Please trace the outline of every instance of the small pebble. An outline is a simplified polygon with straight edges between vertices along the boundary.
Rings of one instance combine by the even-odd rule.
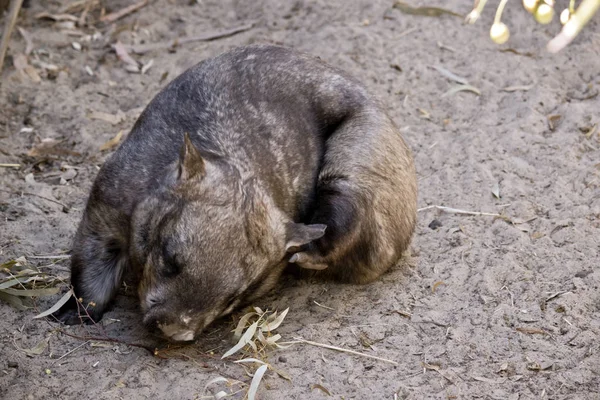
[[[442,223],[439,220],[435,219],[433,221],[432,220],[428,226],[430,229],[434,230],[439,228],[442,227]]]
[[[287,358],[283,356],[279,356],[278,361],[284,363],[288,362],[287,361]]]
[[[8,361],[7,365],[9,369],[10,368],[18,368],[18,363],[13,361]]]

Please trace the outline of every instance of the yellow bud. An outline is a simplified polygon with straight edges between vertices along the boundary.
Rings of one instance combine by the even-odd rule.
[[[536,8],[539,1],[540,0],[523,0],[523,5],[525,9],[529,12],[533,14],[534,13]]]
[[[538,23],[543,24],[547,24],[551,22],[553,18],[554,12],[553,8],[549,5],[545,4],[540,4],[537,9],[534,15],[535,18]]]
[[[571,16],[570,10],[569,9],[565,9],[561,12],[560,17],[560,21],[562,25],[566,24],[569,20]]]
[[[508,41],[510,34],[508,27],[504,23],[500,22],[498,23],[494,23],[491,28],[490,32],[490,36],[493,41],[497,44],[502,44]]]

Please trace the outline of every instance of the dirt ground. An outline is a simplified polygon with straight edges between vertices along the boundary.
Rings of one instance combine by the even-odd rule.
[[[259,307],[291,311],[278,331],[286,341],[298,337],[392,360],[398,365],[302,344],[266,355],[273,366],[288,374],[291,382],[269,370],[260,387],[259,399],[317,399],[330,397],[315,384],[323,385],[334,399],[600,399],[600,128],[600,73],[600,38],[597,17],[567,50],[550,56],[543,46],[561,28],[557,21],[548,26],[536,25],[516,2],[504,14],[513,35],[508,43],[498,47],[487,38],[494,6],[472,27],[453,16],[431,17],[408,15],[392,8],[393,1],[151,0],[148,5],[115,23],[79,28],[63,21],[35,20],[38,12],[60,13],[68,0],[37,2],[23,12],[18,25],[30,34],[33,48],[28,60],[40,77],[38,83],[31,69],[16,70],[27,43],[17,31],[13,36],[0,87],[0,163],[20,163],[20,168],[0,168],[0,263],[25,256],[30,264],[55,275],[68,277],[68,259],[32,258],[37,255],[59,255],[68,250],[97,169],[112,151],[99,148],[122,130],[128,132],[143,107],[169,81],[194,63],[240,45],[259,42],[282,44],[313,53],[359,77],[383,101],[414,151],[419,179],[419,207],[436,205],[505,216],[465,215],[421,209],[410,258],[372,284],[362,286],[326,284],[287,277],[274,292],[256,303]],[[38,310],[18,311],[0,302],[0,399],[182,399],[213,398],[214,392],[242,390],[234,396],[241,399],[248,387],[213,384],[205,391],[205,384],[218,375],[248,383],[251,379],[240,365],[219,358],[232,345],[230,332],[242,312],[216,324],[192,346],[166,350],[157,357],[131,343],[165,349],[142,329],[133,287],[124,288],[104,327],[64,327],[32,316],[54,304],[61,295],[37,299]],[[128,72],[109,45],[119,40],[125,44],[155,43],[238,27],[254,20],[253,28],[229,37],[180,45],[175,51],[164,48],[131,57],[150,68],[143,74]],[[456,84],[432,67],[442,67],[468,80],[482,93],[461,92],[442,96]],[[466,15],[472,1],[412,1],[412,5],[440,5]],[[126,0],[101,1],[108,13],[134,3]],[[48,339],[48,348],[33,357],[22,351]],[[94,7],[89,13],[96,21],[100,10]]]

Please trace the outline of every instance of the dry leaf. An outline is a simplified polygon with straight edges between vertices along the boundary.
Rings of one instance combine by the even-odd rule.
[[[270,332],[276,329],[280,326],[287,314],[289,310],[288,306],[278,317],[276,312],[272,314],[272,318],[268,318],[264,323],[260,325],[261,330],[264,332]]]
[[[87,114],[87,118],[101,120],[109,123],[113,125],[116,125],[124,121],[126,118],[125,114],[121,111],[118,111],[117,114],[111,114],[103,112],[93,111]]]
[[[541,329],[537,328],[517,327],[516,330],[523,333],[530,334],[538,334],[547,335],[548,333]]]
[[[235,340],[239,340],[246,325],[250,318],[258,314],[254,312],[250,312],[241,317],[241,318],[235,330],[234,329],[234,334],[233,336]]]
[[[119,41],[117,41],[113,47],[116,53],[118,58],[123,62],[128,65],[134,67],[139,70],[139,66],[138,62],[131,57],[128,52],[124,45]]]
[[[32,289],[15,289],[11,288],[3,289],[2,292],[10,295],[24,297],[41,297],[54,295],[61,290],[57,287],[46,287],[48,288]]]
[[[71,289],[63,295],[58,301],[58,302],[54,304],[51,308],[33,317],[33,319],[41,318],[49,315],[52,314],[57,311],[68,301],[71,296],[73,296],[73,289]]]
[[[492,188],[492,194],[498,199],[500,199],[500,191],[499,182],[495,182],[494,186]]]
[[[48,337],[40,341],[35,347],[28,349],[19,348],[15,343],[15,347],[19,350],[23,352],[27,355],[31,357],[42,354],[48,346],[50,337]]]
[[[17,27],[18,30],[21,35],[25,41],[26,43],[25,55],[30,55],[33,50],[33,45],[32,38],[31,34],[21,27]]]
[[[330,391],[326,388],[320,384],[312,384],[311,386],[311,390],[318,389],[320,390],[327,395],[330,396],[332,395]]]
[[[417,111],[421,114],[420,117],[421,118],[429,120],[431,120],[431,116],[429,112],[428,111],[421,108],[417,108]]]
[[[411,318],[411,313],[405,311],[399,310],[393,310],[390,312],[395,313],[396,313],[406,318]]]
[[[154,60],[152,59],[146,63],[142,66],[140,72],[142,73],[140,74],[145,74],[152,66],[154,62]]]
[[[70,21],[77,22],[79,18],[75,16],[70,14],[53,14],[46,12],[41,12],[34,17],[37,19],[49,19],[55,21]]]
[[[34,185],[36,182],[34,178],[34,174],[32,173],[30,173],[26,175],[24,179],[26,183],[28,183],[30,185]]]
[[[441,97],[442,98],[449,96],[451,96],[459,92],[466,91],[468,91],[474,93],[481,96],[481,92],[475,87],[471,85],[463,84],[465,85],[459,85],[455,86],[444,93]]]
[[[553,131],[555,130],[558,124],[562,118],[562,116],[557,114],[552,114],[554,115],[550,115],[547,117],[549,128],[552,132]]]
[[[430,67],[436,70],[445,77],[449,79],[450,80],[463,85],[469,85],[469,83],[467,79],[459,76],[455,74],[443,67],[439,66],[432,66]]]
[[[22,54],[18,54],[13,57],[13,64],[16,70],[20,72],[23,75],[28,77],[32,81],[36,83],[41,82],[41,79],[36,69],[28,63],[28,59],[26,55]]]
[[[423,368],[427,369],[428,370],[433,370],[438,371],[440,370],[440,366],[435,364],[430,364],[423,362],[421,364]]]
[[[507,379],[508,378],[493,379],[482,377],[477,376],[473,376],[472,378],[478,381],[484,382],[492,384],[500,384],[504,383]]]
[[[77,175],[78,174],[76,170],[73,168],[67,168],[66,171],[61,174],[60,178],[66,180],[64,181],[68,181],[74,179]]]
[[[236,345],[224,354],[221,358],[223,359],[229,356],[234,354],[240,350],[248,344],[252,343],[251,341],[257,329],[258,325],[258,320],[250,326],[242,336]]]
[[[506,92],[525,91],[527,91],[531,89],[535,86],[535,83],[533,83],[529,85],[523,85],[511,86],[503,88],[502,90]]]
[[[393,8],[397,9],[406,14],[413,15],[433,17],[439,17],[443,15],[449,15],[458,17],[462,18],[463,16],[453,11],[437,7],[429,7],[425,6],[419,7],[414,7],[402,1],[397,1],[393,6]]]
[[[118,132],[116,136],[109,140],[100,147],[101,152],[102,151],[109,150],[115,148],[120,142],[123,136],[124,132],[124,130],[122,130]]]
[[[31,149],[28,153],[28,156],[35,157],[62,156],[70,155],[75,156],[80,156],[80,154],[57,146],[57,145],[62,142],[52,138],[45,138],[38,144]]]
[[[29,309],[27,308],[29,307],[24,304],[22,299],[16,296],[10,295],[0,290],[0,301],[2,301],[6,303],[16,309],[20,311],[23,311]]]
[[[268,368],[268,365],[261,365],[263,366],[259,367],[254,376],[251,382],[250,387],[248,393],[248,400],[253,400],[256,398],[256,394],[261,381]]]
[[[148,0],[143,0],[133,4],[113,13],[108,14],[101,17],[99,21],[107,23],[113,22],[125,16],[134,12],[148,4]]]
[[[435,290],[441,285],[446,283],[442,281],[439,281],[435,282],[432,286],[432,293],[435,293]]]

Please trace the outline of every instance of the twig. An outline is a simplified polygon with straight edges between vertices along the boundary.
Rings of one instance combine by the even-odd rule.
[[[251,22],[240,26],[217,32],[209,32],[199,36],[180,38],[164,42],[142,45],[131,45],[129,46],[125,45],[124,48],[137,54],[143,54],[155,50],[175,47],[179,45],[199,41],[209,41],[229,36],[249,30],[255,25],[255,22]]]
[[[4,163],[0,163],[0,167],[5,168],[20,168],[21,165],[19,164]],[[0,68],[1,70],[1,66]]]
[[[34,256],[29,256],[26,258],[35,259],[67,259],[71,257],[70,255],[32,255]]]
[[[111,23],[121,18],[142,8],[148,4],[148,0],[143,0],[139,2],[131,5],[120,10],[106,15],[100,18],[101,22]]]
[[[395,365],[400,365],[397,362],[387,359],[371,355],[358,352],[353,350],[347,349],[342,348],[330,345],[320,343],[306,340],[298,338],[296,340],[288,342],[282,343],[280,344],[285,345],[301,343],[329,349],[347,353],[364,357],[374,359],[385,362]]]
[[[66,209],[70,209],[70,207],[58,201],[39,195],[34,193],[21,191],[10,191],[2,189],[0,189],[0,191],[7,193],[18,195],[27,195],[37,197],[54,203],[60,205]]]
[[[395,39],[399,39],[400,38],[408,35],[418,30],[420,28],[418,27],[412,27],[414,28],[410,28],[400,33],[399,35],[395,36]]]
[[[89,340],[76,347],[64,354],[60,357],[53,362],[55,363],[59,361],[70,354],[87,344],[91,342]]]
[[[61,329],[58,329],[58,333],[59,332],[73,338],[81,340],[90,341],[102,341],[106,342],[117,343],[139,348],[144,349],[151,353],[153,356],[155,353],[155,349],[151,347],[139,344],[129,343],[119,339],[108,337],[81,336],[68,333]]]
[[[24,29],[20,27],[17,27],[17,29],[25,41],[26,43],[25,55],[29,56],[33,50],[33,44],[31,34]]]
[[[555,298],[556,298],[564,294],[569,293],[571,293],[568,291],[562,291],[555,293],[548,297],[545,301],[546,302],[548,302]]]
[[[417,210],[419,212],[431,209],[436,209],[440,211],[452,214],[458,214],[476,216],[487,216],[498,217],[503,219],[507,218],[500,214],[495,213],[477,212],[473,211],[469,211],[453,208],[435,205],[431,205]]]
[[[335,311],[335,309],[327,306],[322,305],[316,301],[312,301],[318,306],[329,310]]]
[[[23,0],[11,0],[10,4],[10,8],[8,14],[7,14],[2,37],[0,44],[0,74],[2,71],[3,65],[10,37],[15,24],[18,17],[19,12],[21,8]]]
[[[77,25],[80,27],[84,27],[88,14],[91,9],[96,3],[95,1],[88,1],[83,10],[78,20]]]

